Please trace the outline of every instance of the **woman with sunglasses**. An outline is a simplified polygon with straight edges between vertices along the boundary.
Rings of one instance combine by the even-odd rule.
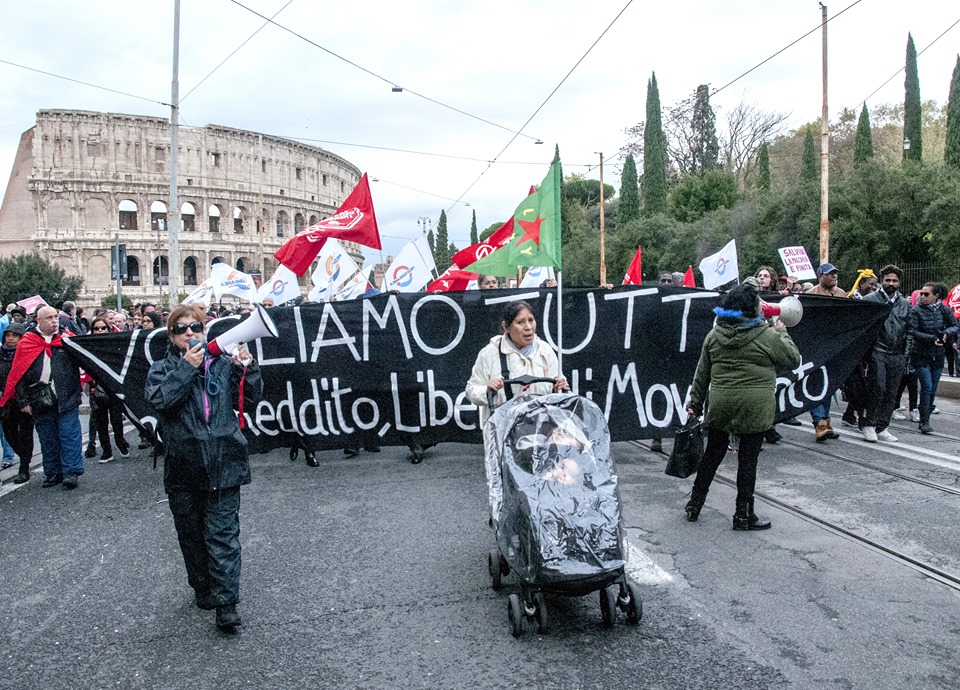
[[[909,364],[916,373],[920,385],[919,404],[919,428],[922,433],[927,434],[934,432],[929,422],[934,405],[939,381],[944,365],[944,350],[947,339],[960,331],[960,327],[951,309],[942,304],[941,297],[946,295],[946,287],[937,283],[926,283],[920,291],[917,303],[909,312],[907,330],[907,350]]]
[[[113,461],[113,452],[110,440],[110,427],[112,426],[116,448],[121,457],[129,457],[129,445],[124,438],[123,405],[117,398],[111,398],[97,382],[91,379],[83,383],[90,402],[89,436],[85,457],[90,458],[96,456],[96,444],[93,436],[98,435],[102,450],[100,465]],[[90,334],[96,336],[114,332],[105,317],[96,317],[91,324]]]
[[[240,485],[251,483],[247,443],[242,431],[245,410],[252,412],[259,400],[262,384],[259,366],[242,344],[232,356],[208,357],[203,339],[205,314],[199,307],[180,305],[171,310],[167,323],[170,346],[167,357],[154,363],[149,370],[145,393],[147,401],[155,407],[164,458],[164,485],[191,587],[195,590],[195,603],[200,609],[216,609],[216,626],[225,632],[234,632],[241,622],[236,606],[239,599],[241,552],[239,537]],[[241,415],[236,415],[234,400]]]

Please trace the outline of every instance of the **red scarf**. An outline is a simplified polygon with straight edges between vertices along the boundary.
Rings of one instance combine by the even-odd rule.
[[[52,347],[63,347],[62,335],[73,336],[70,331],[54,335],[49,343],[38,332],[28,331],[19,342],[12,367],[7,379],[3,394],[0,398],[0,407],[6,404],[14,395],[16,385],[22,377],[41,354],[52,357]]]

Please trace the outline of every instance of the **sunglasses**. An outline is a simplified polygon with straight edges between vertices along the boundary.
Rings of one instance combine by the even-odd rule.
[[[95,332],[102,331],[107,331],[109,330],[107,326],[94,326],[91,330]]]
[[[934,293],[927,291],[921,291],[919,294],[922,296],[930,296]]]
[[[194,321],[189,324],[178,322],[170,326],[170,332],[175,335],[181,335],[187,332],[188,329],[194,333],[202,333],[205,325],[198,321]]]

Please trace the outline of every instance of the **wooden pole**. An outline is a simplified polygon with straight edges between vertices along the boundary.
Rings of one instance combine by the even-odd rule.
[[[606,277],[605,254],[605,240],[604,193],[603,170],[603,152],[599,152],[600,160],[600,257],[600,285],[603,286],[607,284]]]
[[[829,126],[828,93],[827,7],[821,3],[822,17],[822,75],[823,93],[822,102],[821,155],[821,210],[820,233],[820,264],[829,262],[830,244],[829,203]]]

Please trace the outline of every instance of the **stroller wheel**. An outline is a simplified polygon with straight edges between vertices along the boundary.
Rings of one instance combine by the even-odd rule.
[[[600,603],[603,625],[606,628],[612,628],[616,620],[617,595],[615,591],[609,588],[603,588],[599,590]]]
[[[538,592],[538,593],[534,595],[535,613],[535,620],[537,623],[537,633],[544,634],[548,632],[548,615],[544,595]]]
[[[511,634],[515,637],[521,636],[523,629],[523,615],[521,603],[518,594],[510,594],[508,598],[507,609],[508,607],[508,617]]]
[[[629,601],[620,604],[625,613],[627,623],[631,625],[635,625],[639,623],[642,618],[643,613],[642,606],[642,600],[638,588],[632,584],[627,584],[626,586],[629,597]]]
[[[496,591],[500,590],[502,586],[502,578],[500,562],[500,555],[498,550],[491,550],[488,555],[488,569],[491,579],[491,585],[493,590]]]

